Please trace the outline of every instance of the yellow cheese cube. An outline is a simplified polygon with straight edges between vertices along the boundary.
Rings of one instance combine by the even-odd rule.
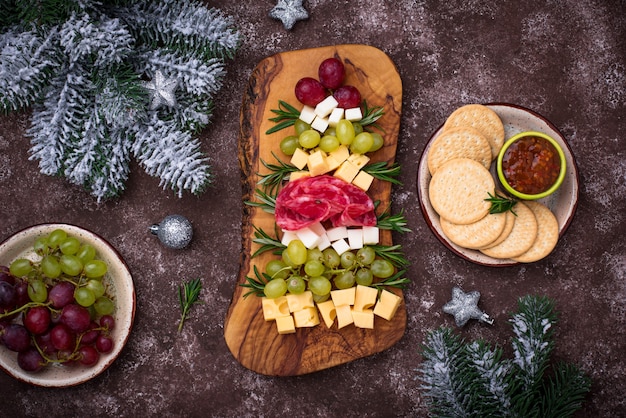
[[[369,309],[362,311],[357,311],[353,309],[352,314],[353,320],[356,327],[361,328],[374,329],[374,315],[371,309]]]
[[[293,181],[303,177],[309,177],[312,175],[307,171],[298,171],[296,172],[291,172],[289,176],[289,181]]]
[[[352,311],[350,305],[338,305],[340,306],[335,306],[338,323],[338,329],[342,328],[353,323],[354,321],[352,315]]]
[[[399,306],[400,306],[401,298],[395,294],[391,292],[386,290],[382,290],[380,297],[374,308],[374,314],[379,316],[387,320],[391,320],[395,314]]]
[[[339,167],[341,163],[337,160],[330,154],[326,156],[326,162],[330,171],[332,171]]]
[[[336,317],[336,311],[334,303],[330,299],[323,302],[317,303],[318,308],[323,320],[328,328],[332,327],[333,324]]]
[[[286,298],[290,312],[294,312],[299,311],[306,308],[314,307],[313,296],[312,292],[307,290],[300,294],[287,294]]]
[[[360,285],[356,285],[356,291],[355,300],[353,309],[356,311],[364,311],[374,306],[378,295],[378,290],[372,287]]]
[[[352,154],[346,159],[355,165],[359,168],[361,168],[367,164],[369,162],[370,158],[367,156],[363,154]]]
[[[277,298],[268,298],[264,297],[261,299],[264,318],[267,321],[274,320],[280,317],[289,316],[289,309],[286,296],[282,296]]]
[[[298,169],[303,170],[306,165],[307,165],[309,154],[305,151],[300,148],[296,148],[296,149],[291,159],[290,163],[298,168]]]
[[[320,322],[319,317],[317,311],[314,307],[308,307],[293,313],[294,322],[296,327],[310,327],[318,325]]]
[[[367,191],[371,185],[373,181],[374,177],[368,173],[364,171],[360,171],[353,180],[352,183],[353,184],[358,187],[364,191]]]
[[[340,145],[337,149],[329,153],[330,157],[331,156],[340,164],[342,163],[349,158],[350,154],[348,147],[345,145]]]
[[[348,183],[351,183],[359,172],[359,167],[352,163],[346,160],[337,169],[334,173],[334,176],[343,180]]]
[[[354,305],[355,301],[356,287],[353,286],[349,288],[337,290],[331,290],[331,298],[335,306],[346,305]]]
[[[326,161],[326,157],[324,151],[319,150],[310,154],[307,161],[308,169],[311,175],[312,176],[316,176],[324,174],[330,171],[329,167]]]
[[[286,334],[295,333],[295,325],[293,317],[290,315],[282,317],[276,318],[276,322],[277,328],[279,334]]]

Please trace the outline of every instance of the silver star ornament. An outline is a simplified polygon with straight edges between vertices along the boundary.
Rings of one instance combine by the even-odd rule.
[[[175,78],[165,78],[161,71],[157,70],[152,80],[144,83],[145,88],[150,91],[150,110],[155,110],[164,105],[171,107],[176,106],[176,99],[174,93],[179,84],[179,80]]]
[[[286,30],[291,30],[297,21],[308,19],[309,16],[307,11],[303,6],[303,0],[279,0],[276,6],[269,12],[269,16],[277,20],[281,20]]]
[[[479,309],[477,306],[481,294],[477,291],[466,293],[458,287],[454,287],[452,290],[452,300],[445,304],[443,308],[443,311],[454,316],[455,322],[458,327],[462,327],[471,319],[475,319],[492,325],[494,321],[491,317]]]

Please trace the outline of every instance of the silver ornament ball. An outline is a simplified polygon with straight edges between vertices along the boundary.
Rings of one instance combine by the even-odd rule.
[[[193,234],[192,226],[189,220],[180,215],[168,215],[159,224],[155,224],[150,227],[150,232],[158,237],[161,242],[167,247],[173,249],[181,249],[187,246],[191,241]]]

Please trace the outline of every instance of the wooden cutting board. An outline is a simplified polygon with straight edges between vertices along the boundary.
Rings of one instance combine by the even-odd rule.
[[[378,121],[384,132],[385,146],[372,155],[372,162],[381,161],[394,162],[400,122],[402,98],[402,84],[396,67],[387,55],[374,47],[362,45],[339,45],[276,54],[261,61],[254,70],[245,89],[240,116],[239,159],[242,172],[243,200],[253,201],[259,178],[257,173],[268,172],[259,162],[276,163],[272,151],[287,163],[290,158],[283,155],[278,145],[281,139],[295,132],[292,127],[269,135],[264,133],[275,124],[267,119],[275,116],[270,110],[278,108],[278,101],[282,100],[298,108],[301,106],[295,97],[294,88],[300,78],[308,76],[316,78],[319,64],[326,58],[334,56],[342,60],[346,68],[346,84],[357,86],[370,107],[383,106],[386,114]],[[254,258],[250,255],[258,248],[258,244],[252,242],[254,235],[253,225],[273,235],[275,224],[273,215],[244,204],[243,209],[242,235],[243,241],[239,276],[225,321],[224,332],[226,342],[234,357],[245,367],[264,375],[287,376],[300,375],[321,370],[380,352],[394,345],[402,336],[406,327],[406,312],[404,300],[391,322],[376,316],[374,330],[360,329],[350,325],[339,330],[336,323],[330,329],[322,322],[317,326],[309,328],[298,328],[295,334],[279,335],[274,321],[266,322],[263,317],[260,298],[253,295],[243,298],[248,289],[239,286],[249,277],[254,277],[254,265],[262,272],[266,263],[275,256],[268,252]],[[391,183],[375,180],[368,193],[373,199],[382,201],[379,211],[389,206]],[[390,231],[381,231],[381,244],[392,245],[392,237]],[[393,292],[402,296],[400,289]]]

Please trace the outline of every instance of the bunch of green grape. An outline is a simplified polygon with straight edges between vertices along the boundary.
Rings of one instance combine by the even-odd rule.
[[[268,262],[265,267],[265,274],[271,278],[264,286],[264,294],[269,298],[276,298],[284,295],[288,292],[292,294],[299,294],[308,289],[312,292],[314,302],[323,302],[329,298],[332,289],[344,289],[359,285],[370,286],[375,279],[385,279],[391,277],[395,272],[395,268],[391,262],[383,259],[377,259],[375,251],[372,247],[366,246],[358,250],[345,251],[340,256],[332,246],[322,251],[318,249],[307,249],[300,240],[292,240],[283,251],[280,259],[275,259]]]
[[[70,236],[62,229],[56,229],[47,235],[37,238],[34,243],[34,249],[37,255],[41,257],[40,261],[34,261],[24,258],[15,259],[9,266],[10,273],[16,277],[25,277],[28,281],[28,295],[32,302],[45,303],[48,298],[48,290],[59,281],[66,281],[72,283],[75,289],[73,296],[77,304],[86,308],[93,309],[97,315],[109,315],[115,310],[115,304],[106,292],[107,290],[103,278],[107,272],[107,264],[103,261],[96,258],[96,249],[88,243],[81,243],[76,237]]]
[[[291,135],[284,138],[280,143],[280,149],[286,155],[293,155],[297,148],[309,150],[319,147],[322,151],[329,153],[334,151],[342,145],[348,145],[351,153],[363,154],[376,151],[382,147],[384,142],[381,134],[364,131],[360,123],[351,121],[344,119],[340,120],[335,127],[331,127],[326,130],[322,136],[317,130],[312,129],[310,125],[298,118],[294,124],[297,135]]]

